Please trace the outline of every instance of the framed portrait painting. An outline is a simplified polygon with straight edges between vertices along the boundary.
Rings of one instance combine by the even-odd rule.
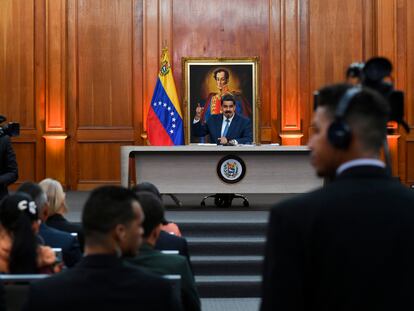
[[[250,119],[252,128],[254,144],[259,141],[258,134],[258,118],[259,114],[258,109],[258,72],[259,62],[258,58],[200,58],[186,57],[182,59],[184,88],[185,131],[186,143],[216,143],[209,141],[209,137],[196,137],[192,132],[192,125],[198,105],[202,108],[201,121],[206,122],[211,115],[222,113],[221,108],[221,98],[225,95],[231,94],[235,99],[236,103],[236,113]]]

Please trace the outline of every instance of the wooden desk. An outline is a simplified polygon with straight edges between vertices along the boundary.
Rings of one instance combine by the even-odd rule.
[[[322,179],[317,178],[313,169],[309,163],[309,149],[305,146],[275,146],[271,145],[226,147],[226,146],[187,145],[170,147],[162,146],[121,146],[121,184],[128,187],[129,157],[135,158],[136,178],[137,182],[149,181],[155,184],[159,189],[161,193],[241,193],[245,194],[254,193],[302,193],[318,187],[322,185]],[[216,171],[218,162],[226,155],[237,155],[246,163],[246,174],[240,182],[233,184],[227,184],[219,178]]]

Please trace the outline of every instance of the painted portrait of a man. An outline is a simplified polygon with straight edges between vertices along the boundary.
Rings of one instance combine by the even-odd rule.
[[[210,141],[208,137],[198,137],[192,132],[191,125],[195,117],[201,115],[200,122],[207,122],[211,116],[218,115],[223,113],[222,98],[226,96],[232,96],[236,104],[236,115],[249,119],[253,131],[255,95],[255,72],[256,68],[252,63],[247,64],[241,63],[190,63],[186,65],[186,91],[188,107],[187,114],[189,126],[188,135],[190,143],[215,143]]]

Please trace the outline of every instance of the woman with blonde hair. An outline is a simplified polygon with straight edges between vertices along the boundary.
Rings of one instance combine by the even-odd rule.
[[[76,233],[80,244],[83,249],[83,242],[84,242],[82,229],[79,224],[69,222],[64,216],[68,212],[68,208],[65,199],[66,195],[60,182],[56,180],[50,178],[46,178],[39,183],[39,185],[45,193],[47,197],[49,206],[48,217],[46,223],[49,226],[59,230],[71,233]]]

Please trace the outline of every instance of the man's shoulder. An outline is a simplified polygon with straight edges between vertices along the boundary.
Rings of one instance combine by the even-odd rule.
[[[146,268],[153,269],[152,271],[159,273],[172,274],[179,272],[179,270],[183,268],[183,266],[187,264],[186,258],[180,255],[170,254],[165,254],[157,250],[150,250],[152,251],[141,252],[134,258],[130,260],[132,264]]]
[[[145,284],[146,287],[153,288],[168,286],[168,281],[157,275],[142,269],[127,262],[123,262],[121,266],[113,271],[109,268],[104,269],[100,272],[95,268],[75,267],[33,283],[31,286],[39,290],[46,289],[55,289],[57,290],[67,288],[91,285],[92,281],[85,276],[92,272],[96,279],[99,280],[98,274],[105,276],[105,279],[114,282],[118,281],[123,283],[128,280],[131,287],[135,285]]]
[[[40,227],[39,234],[44,238],[56,238],[62,241],[65,241],[69,243],[74,241],[77,239],[74,237],[69,233],[49,226],[43,223]]]
[[[167,246],[175,247],[180,249],[185,246],[187,242],[185,238],[174,235],[164,231],[161,231],[159,238],[157,241],[156,245],[159,246]],[[170,247],[168,248],[171,249]]]

